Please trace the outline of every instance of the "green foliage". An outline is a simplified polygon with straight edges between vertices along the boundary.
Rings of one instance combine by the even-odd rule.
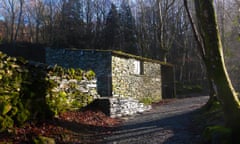
[[[18,57],[17,59],[19,60],[17,62],[20,64],[27,64],[29,62],[27,60],[22,57]]]
[[[22,77],[24,72],[26,71],[24,67],[21,68],[17,63],[17,59],[15,58],[9,57],[6,55],[0,52],[0,68],[1,66],[0,75],[0,80],[1,78],[0,85],[1,85],[0,92],[0,129],[1,131],[8,130],[12,128],[14,124],[20,124],[26,121],[29,117],[29,111],[25,108],[23,103],[20,98],[20,91],[22,87],[23,80]]]
[[[90,80],[94,78],[95,78],[95,74],[92,70],[85,72],[83,70],[70,68],[71,69],[64,69],[58,66],[55,66],[48,76],[49,77],[47,80],[49,84],[53,85],[52,86],[48,92],[46,98],[47,103],[51,111],[56,115],[67,110],[79,109],[85,106],[91,102],[93,101],[92,97],[88,95],[84,94],[78,90],[77,89],[77,84],[73,82],[69,83],[66,89],[59,89],[57,83],[57,81],[50,79],[51,76],[56,76],[61,80],[66,78],[67,79],[75,79],[79,81],[83,80],[84,77]]]
[[[90,80],[94,78],[95,76],[95,75],[94,71],[90,70],[88,71],[87,71],[85,75],[88,80]]]
[[[6,115],[4,116],[0,116],[0,132],[11,129],[14,125],[14,121],[10,116]]]
[[[79,81],[83,79],[83,72],[84,74],[83,70],[79,69],[75,69],[74,78],[74,79],[79,80]]]
[[[44,69],[40,67],[37,67],[29,65],[28,67],[28,71],[24,77],[23,76],[24,80],[22,84],[22,88],[20,92],[21,94],[21,98],[26,108],[30,111],[31,119],[39,119],[37,120],[48,118],[52,116],[53,115],[49,107],[46,102],[46,95],[48,92],[49,88],[51,88],[52,87],[50,83],[49,84],[46,78],[47,74],[47,71]]]
[[[61,76],[65,75],[64,74],[64,69],[62,67],[55,65],[53,69],[54,75]]]
[[[145,105],[151,105],[153,103],[153,99],[149,97],[145,97],[139,100],[139,101]]]
[[[60,80],[67,79],[75,79],[81,81],[85,76],[88,80],[95,78],[95,73],[92,71],[85,72],[80,69],[65,69],[56,65],[52,68],[48,68],[44,66],[38,66],[30,65],[27,61],[22,58],[17,58],[9,57],[1,52],[0,53],[0,119],[0,131],[4,131],[12,129],[14,125],[20,125],[24,124],[28,120],[39,120],[49,118],[62,112],[73,108],[80,108],[86,105],[92,101],[92,97],[82,93],[77,89],[77,83],[69,83],[69,87],[66,89],[61,89],[57,91],[54,89],[59,89],[57,80],[51,79],[52,76],[58,77]]]
[[[30,112],[26,109],[24,109],[20,110],[17,114],[16,112],[16,117],[18,124],[22,125],[24,122],[28,120],[30,116]]]
[[[6,115],[12,108],[12,105],[11,104],[6,102],[2,102],[0,106],[0,110],[2,115]]]
[[[84,73],[90,73],[85,75],[89,76],[89,79],[91,79],[95,77],[95,73],[94,72],[90,70],[89,72],[84,72],[83,70],[79,69],[72,69],[74,68],[65,69],[59,66],[55,65],[52,70],[48,72],[50,75],[55,76],[64,77],[68,79],[74,79],[79,80],[79,81],[83,79]]]
[[[51,110],[54,114],[54,115],[58,115],[61,112],[63,112],[67,110],[67,94],[63,91],[59,91],[61,92],[54,92],[50,93],[49,97],[48,95],[46,99],[47,103],[49,106]]]
[[[49,93],[49,94],[46,98],[47,103],[49,106],[51,110],[54,114],[54,115],[58,115],[60,113],[68,110],[72,110],[79,109],[86,106],[92,102],[93,100],[92,96],[90,96],[81,92],[77,90],[71,91],[73,92],[65,91],[62,90],[58,92],[53,92]],[[71,89],[76,89],[73,87],[71,87]]]

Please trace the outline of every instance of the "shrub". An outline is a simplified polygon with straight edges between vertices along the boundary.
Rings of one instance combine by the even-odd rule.
[[[88,71],[87,71],[85,75],[88,80],[90,80],[94,78],[95,77],[95,73],[91,70],[90,70]]]
[[[0,103],[0,131],[9,130],[13,127],[14,124],[21,124],[25,122],[29,117],[30,115],[28,110],[24,105],[23,100],[22,102],[20,92],[21,90],[23,81],[22,77],[27,70],[16,63],[18,59],[10,57],[0,52]]]
[[[64,78],[70,79],[74,79],[78,81],[75,82],[78,82],[84,79],[84,77],[88,77],[89,80],[94,78],[95,74],[93,71],[84,72],[80,69],[66,69],[60,70],[63,72],[59,75],[56,75],[55,70],[59,70],[59,68],[54,68],[48,75],[48,82],[57,84],[48,92],[46,99],[48,104],[50,108],[54,113],[56,115],[67,110],[70,110],[79,109],[85,106],[93,101],[93,100],[92,96],[83,93],[77,88],[78,84],[74,82],[76,81],[70,82],[66,82],[62,89],[57,86],[62,85],[62,81],[67,79]],[[50,77],[55,76],[55,79]]]
[[[85,76],[87,79],[91,79],[95,77],[95,73],[92,71],[84,72],[79,69],[65,69],[59,66],[49,67],[42,65],[36,65],[30,64],[22,58],[16,58],[10,57],[0,52],[0,131],[11,130],[14,125],[21,125],[25,122],[29,120],[40,120],[48,118],[58,114],[63,111],[71,109],[73,107],[81,108],[81,107],[85,106],[92,101],[92,97],[86,94],[81,93],[77,88],[77,85],[73,83],[69,83],[70,85],[68,89],[59,89],[58,81],[50,78],[54,76],[61,80],[66,79],[75,79],[80,82]]]

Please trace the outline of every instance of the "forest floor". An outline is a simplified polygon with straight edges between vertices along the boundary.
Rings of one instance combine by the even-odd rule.
[[[165,100],[159,103],[153,104],[153,108],[149,111],[129,117],[124,117],[120,119],[115,119],[108,117],[100,111],[90,108],[77,112],[67,112],[62,114],[57,118],[51,120],[38,123],[29,123],[22,127],[15,127],[11,134],[5,133],[0,133],[0,143],[16,143],[27,144],[33,143],[33,140],[39,135],[52,138],[59,144],[99,144],[127,144],[125,143],[134,144],[197,144],[200,140],[202,131],[199,130],[199,126],[196,126],[195,119],[201,107],[207,102],[208,98],[207,96],[196,97],[193,97],[178,99]]]

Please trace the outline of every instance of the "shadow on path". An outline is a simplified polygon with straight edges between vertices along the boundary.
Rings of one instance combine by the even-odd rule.
[[[190,112],[172,116],[163,118],[158,120],[149,121],[141,123],[129,125],[121,126],[112,133],[112,135],[105,136],[100,134],[98,137],[105,137],[101,142],[101,143],[114,144],[127,144],[125,143],[132,144],[194,144],[197,142],[198,134],[192,132],[190,128],[190,125],[194,116],[194,114],[196,114],[198,110],[197,110]]]
[[[199,113],[199,108],[205,104],[208,98],[209,97],[199,97],[197,98],[189,98],[185,99],[177,100],[168,104],[155,107],[152,111],[133,117],[128,117],[128,120],[124,121],[122,125],[117,127],[109,128],[100,127],[82,126],[76,123],[71,123],[63,121],[59,123],[62,127],[66,128],[77,134],[71,137],[77,141],[74,144],[80,143],[83,144],[195,144],[199,141],[200,137],[199,138],[200,132],[195,131],[193,123],[194,117]]]

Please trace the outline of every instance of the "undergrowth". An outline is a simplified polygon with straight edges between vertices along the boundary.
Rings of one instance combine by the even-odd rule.
[[[85,72],[79,69],[65,69],[59,66],[49,67],[45,65],[36,65],[28,63],[27,61],[21,58],[17,58],[8,56],[0,51],[0,132],[6,131],[10,132],[14,131],[13,127],[17,125],[22,125],[28,121],[38,121],[51,118],[56,115],[65,110],[72,106],[80,108],[85,106],[92,101],[91,97],[78,91],[75,85],[71,86],[68,90],[64,91],[59,91],[53,90],[59,86],[57,82],[51,79],[51,76],[59,77],[61,79],[67,79],[65,80],[74,79],[80,81],[84,79],[88,79],[89,80],[95,78],[95,73],[92,71]],[[73,89],[72,92],[68,92],[70,88]],[[68,97],[73,99],[69,102]],[[79,100],[76,103],[76,98]],[[69,103],[69,107],[68,107],[67,103]]]
[[[230,144],[232,143],[231,138],[231,129],[225,127],[223,115],[223,110],[222,110],[220,102],[216,100],[216,101],[213,102],[211,106],[207,105],[206,105],[201,109],[199,114],[196,118],[195,125],[196,126],[198,130],[202,132],[200,144]]]

